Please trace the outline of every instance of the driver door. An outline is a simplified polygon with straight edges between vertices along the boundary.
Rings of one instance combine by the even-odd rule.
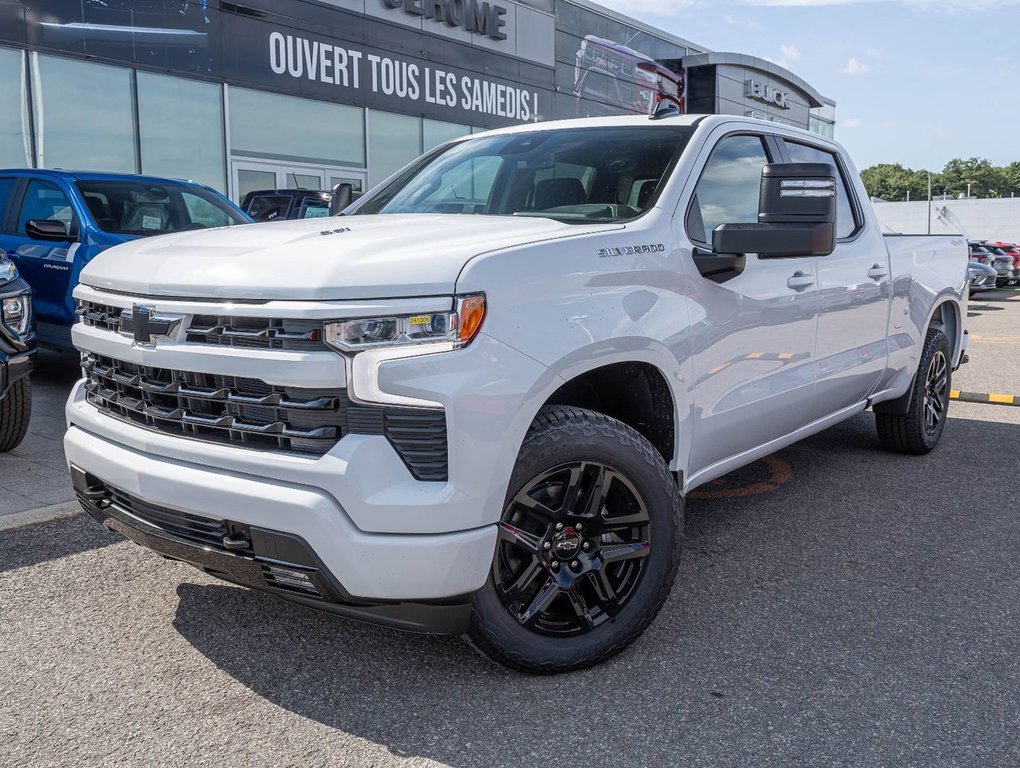
[[[692,299],[695,305],[692,328],[695,424],[690,477],[706,469],[712,478],[731,468],[726,461],[782,437],[802,426],[814,394],[814,351],[817,316],[816,260],[812,258],[762,258],[750,253],[735,261],[731,271],[718,272],[718,262],[711,259],[712,231],[722,223],[757,223],[762,169],[766,163],[779,160],[774,141],[762,134],[744,132],[722,135],[705,146],[710,147],[687,210],[678,212],[676,226],[683,226],[685,236],[677,240],[690,242],[695,281],[700,289]]]

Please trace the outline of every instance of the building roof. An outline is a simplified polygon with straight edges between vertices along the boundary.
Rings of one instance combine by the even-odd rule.
[[[685,69],[704,66],[731,65],[759,71],[764,74],[784,80],[802,91],[809,98],[809,106],[813,108],[821,107],[825,104],[833,105],[835,102],[822,96],[819,92],[796,74],[772,62],[749,55],[730,52],[707,52],[688,56],[683,59]]]

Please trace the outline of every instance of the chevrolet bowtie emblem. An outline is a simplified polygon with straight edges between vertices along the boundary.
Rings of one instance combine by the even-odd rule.
[[[131,336],[136,344],[150,346],[155,345],[157,337],[171,337],[175,334],[183,319],[182,316],[158,315],[153,308],[135,304],[131,310],[122,310],[120,331],[123,335]]]

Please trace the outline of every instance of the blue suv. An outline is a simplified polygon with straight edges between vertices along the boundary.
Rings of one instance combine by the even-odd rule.
[[[4,250],[34,291],[36,326],[40,343],[72,351],[70,330],[76,318],[72,294],[82,268],[101,251],[132,239],[182,231],[250,223],[251,219],[221,194],[198,183],[145,176],[41,170],[0,170],[0,250]]]

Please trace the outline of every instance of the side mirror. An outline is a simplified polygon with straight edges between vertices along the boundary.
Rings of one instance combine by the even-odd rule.
[[[338,214],[353,202],[354,198],[354,189],[351,183],[344,182],[336,185],[333,189],[333,193],[329,208],[329,215],[332,216]]]
[[[761,179],[758,224],[722,224],[713,230],[713,250],[719,254],[737,254],[756,253],[760,257],[785,257],[824,256],[834,252],[836,236],[836,169],[826,163],[776,163],[764,165]]]
[[[67,225],[63,222],[58,220],[30,220],[25,224],[26,235],[31,238],[36,240],[60,242],[67,242],[72,239],[69,233]]]

